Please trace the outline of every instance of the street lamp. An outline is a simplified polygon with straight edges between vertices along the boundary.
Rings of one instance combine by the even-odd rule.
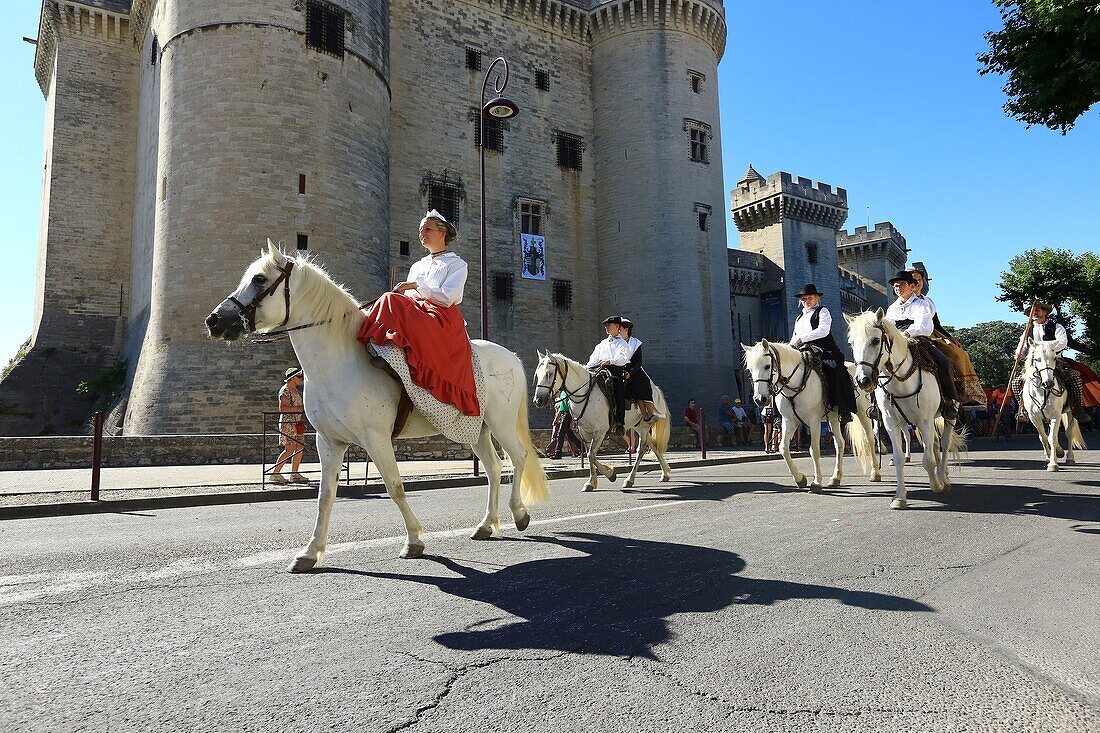
[[[507,85],[509,76],[507,61],[502,57],[497,57],[486,71],[481,94],[481,116],[479,122],[480,133],[478,142],[480,162],[480,226],[481,246],[480,255],[481,277],[481,338],[488,340],[488,290],[486,212],[485,159],[485,142],[487,131],[487,122],[490,117],[500,120],[512,118],[519,113],[519,108],[513,101],[501,96]],[[485,99],[490,77],[498,64],[503,64],[503,70],[494,82],[494,97],[487,102]]]

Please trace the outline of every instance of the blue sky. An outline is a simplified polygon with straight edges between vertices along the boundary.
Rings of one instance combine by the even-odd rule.
[[[1100,220],[1097,174],[1100,169],[1100,115],[1092,111],[1066,136],[1006,119],[1000,79],[978,76],[976,57],[984,48],[983,32],[1000,26],[993,2],[813,2],[727,0],[728,48],[719,69],[725,189],[732,187],[750,162],[765,176],[779,169],[848,189],[850,229],[867,222],[890,220],[906,235],[913,259],[925,261],[933,278],[933,292],[945,323],[963,326],[994,319],[1017,319],[1004,305],[994,302],[999,275],[1012,255],[1037,246],[1063,247],[1078,252],[1095,249]],[[12,0],[0,4],[0,67],[6,72],[0,79],[0,148],[4,174],[0,179],[0,248],[5,265],[0,271],[5,316],[0,322],[0,363],[5,363],[31,333],[41,184],[43,100],[33,76],[33,47],[20,39],[37,35],[38,2]],[[730,246],[736,246],[738,237],[725,211]]]

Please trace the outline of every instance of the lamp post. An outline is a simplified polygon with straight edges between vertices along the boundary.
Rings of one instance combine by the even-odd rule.
[[[485,160],[485,143],[487,131],[487,122],[490,117],[499,120],[506,120],[519,114],[519,107],[511,100],[501,96],[508,83],[509,74],[507,61],[502,57],[498,57],[490,65],[484,78],[480,102],[479,139],[480,177],[480,224],[481,310],[481,339],[488,339],[488,293],[486,209]],[[486,95],[491,75],[498,64],[503,64],[503,70],[494,82],[494,97],[486,103]]]
[[[485,155],[485,142],[487,131],[487,121],[490,117],[500,120],[512,118],[520,112],[518,106],[511,100],[501,96],[507,85],[509,76],[507,61],[502,57],[497,57],[488,68],[484,78],[480,101],[479,138],[478,142],[480,173],[480,226],[481,310],[481,339],[488,340],[488,296],[486,213]],[[486,103],[486,95],[490,77],[498,64],[503,64],[503,69],[494,82],[494,97]],[[475,454],[473,461],[473,475],[478,476],[478,460]]]

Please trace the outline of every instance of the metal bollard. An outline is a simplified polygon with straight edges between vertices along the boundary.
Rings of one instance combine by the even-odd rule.
[[[94,413],[93,432],[92,472],[91,481],[91,501],[100,501],[100,481],[102,453],[103,414],[100,410]]]
[[[473,476],[478,478],[479,474],[479,463],[478,459],[475,454],[473,457]]]
[[[699,409],[700,425],[700,434],[701,458],[705,460],[706,458],[707,442],[707,438],[705,416],[705,408],[701,407]]]

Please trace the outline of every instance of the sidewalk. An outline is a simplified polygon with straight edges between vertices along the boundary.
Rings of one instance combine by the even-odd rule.
[[[0,472],[0,519],[147,508],[157,508],[309,498],[316,497],[319,464],[301,464],[301,473],[311,480],[310,484],[263,485],[261,464],[110,468],[101,469],[100,503],[90,502],[91,469],[67,469]],[[474,478],[472,460],[468,459],[404,461],[398,463],[407,490],[484,485],[484,473]],[[774,459],[755,446],[709,450],[704,462],[699,451],[671,451],[665,455],[672,468]],[[376,468],[361,461],[350,464],[350,485],[347,473],[341,472],[339,497],[354,497],[380,493],[385,490]],[[550,479],[588,476],[587,464],[576,458],[556,460],[540,459]],[[600,455],[600,461],[617,468],[619,477],[614,486],[619,486],[632,464],[625,453]],[[660,468],[650,452],[639,469],[639,479],[659,475]],[[510,463],[505,462],[504,481],[510,481],[512,471]]]

